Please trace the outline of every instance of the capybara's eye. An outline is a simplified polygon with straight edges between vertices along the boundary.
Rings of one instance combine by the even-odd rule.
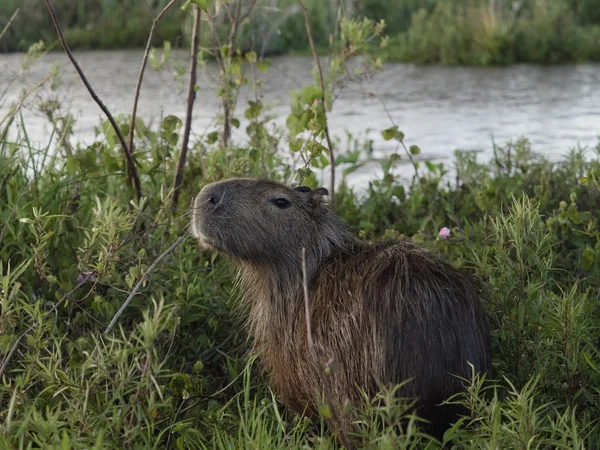
[[[283,198],[276,198],[271,200],[271,202],[276,206],[281,209],[285,209],[292,205],[291,204],[287,199]]]

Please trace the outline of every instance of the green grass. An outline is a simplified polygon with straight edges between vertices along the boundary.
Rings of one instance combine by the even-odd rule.
[[[129,203],[130,190],[123,186],[122,158],[103,138],[89,148],[78,148],[72,156],[48,156],[48,148],[34,149],[23,133],[17,142],[2,141],[0,172],[0,215],[2,227],[0,298],[0,353],[6,356],[19,334],[30,328],[9,364],[0,386],[0,440],[3,448],[25,448],[30,444],[50,448],[162,448],[171,432],[173,448],[297,448],[308,445],[305,436],[309,432],[318,448],[339,448],[328,428],[299,419],[279,406],[260,373],[246,358],[247,341],[242,327],[231,311],[235,298],[232,276],[224,260],[200,253],[190,238],[161,263],[109,336],[102,335],[105,326],[150,264],[188,225],[184,207],[172,214],[164,195],[169,184],[161,175],[171,167],[167,157],[160,168],[144,157],[151,149],[140,147],[139,159],[147,207]],[[462,400],[472,412],[450,433],[457,448],[486,448],[491,441],[503,448],[516,448],[530,441],[538,448],[593,448],[599,444],[598,421],[600,414],[597,292],[600,287],[599,192],[595,184],[580,185],[580,177],[599,168],[597,159],[585,160],[577,150],[556,165],[532,154],[525,140],[499,150],[499,164],[478,164],[472,154],[458,154],[459,185],[440,183],[440,167],[430,165],[423,180],[404,188],[389,173],[370,184],[368,196],[358,196],[345,186],[338,193],[338,211],[363,237],[402,236],[429,247],[453,263],[475,271],[490,284],[489,312],[493,329],[494,383],[482,387],[476,378]],[[377,428],[378,419],[393,425],[405,415],[405,408],[387,396],[383,406],[365,406],[365,418],[358,440],[370,448],[422,448],[429,440],[417,433],[414,422],[408,429]],[[234,153],[225,175],[256,174],[262,171],[239,163],[249,155],[244,150]],[[189,171],[183,206],[206,181]],[[262,173],[285,172],[279,160],[263,159]],[[450,227],[453,235],[447,241],[436,237],[441,225]],[[91,279],[71,292],[91,272]]]

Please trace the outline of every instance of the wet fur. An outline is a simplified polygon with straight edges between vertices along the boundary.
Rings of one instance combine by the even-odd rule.
[[[313,416],[317,414],[316,393],[322,391],[319,374],[307,344],[302,284],[301,249],[306,247],[313,336],[320,358],[325,361],[333,357],[338,367],[330,382],[334,400],[339,407],[347,398],[356,405],[360,402],[359,386],[372,396],[379,392],[382,385],[392,386],[410,378],[415,378],[397,391],[403,397],[418,398],[419,413],[433,423],[428,430],[439,437],[451,422],[456,420],[456,409],[436,405],[462,389],[461,382],[451,374],[466,378],[471,375],[470,362],[478,371],[488,371],[490,367],[488,322],[476,280],[446,263],[428,251],[405,241],[385,241],[372,244],[353,238],[339,218],[322,207],[315,191],[301,192],[267,180],[233,179],[206,187],[196,199],[192,229],[205,247],[228,255],[238,268],[249,330],[254,339],[253,350],[260,355],[279,399],[290,408]],[[276,211],[269,202],[274,196],[284,196],[292,201],[293,210]],[[223,211],[218,213],[206,205],[206,195],[218,191]]]

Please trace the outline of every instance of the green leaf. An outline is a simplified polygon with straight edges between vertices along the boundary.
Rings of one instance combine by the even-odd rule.
[[[231,123],[235,128],[239,128],[240,127],[240,123],[239,119],[235,118],[233,118],[231,119]]]
[[[295,177],[297,182],[301,182],[306,178],[310,177],[313,173],[313,171],[308,168],[299,168],[301,169],[297,169],[295,173]]]
[[[193,369],[195,373],[200,373],[203,369],[204,366],[203,365],[202,361],[198,361],[200,360],[196,361],[194,365],[193,364]]]
[[[287,119],[286,121],[286,125],[289,131],[291,136],[294,137],[305,129],[300,121],[297,117],[292,114],[290,114]]]
[[[301,150],[303,145],[303,141],[300,139],[291,139],[289,143],[290,150],[293,152],[297,152]]]
[[[210,4],[210,0],[191,0],[191,2],[197,5],[202,11],[207,12],[209,12],[208,11]]]
[[[325,419],[329,419],[332,417],[331,410],[328,404],[324,404],[320,406],[319,406],[318,410],[319,416]]]
[[[383,159],[380,164],[383,172],[385,174],[389,173],[390,169],[391,169],[392,163],[391,159]]]
[[[102,129],[107,141],[109,145],[113,146],[117,144],[118,140],[116,133],[110,121],[107,120],[102,123]]]
[[[168,115],[170,116],[165,117],[161,125],[161,128],[165,131],[169,132],[173,132],[178,129],[182,126],[182,122],[181,119],[176,116],[172,115]]]
[[[450,441],[457,431],[462,425],[466,418],[462,417],[457,421],[456,421],[454,425],[445,432],[443,436],[443,442],[447,442]]]
[[[74,157],[68,157],[66,163],[65,167],[68,174],[72,175],[76,174],[79,168],[79,164],[78,160]]]
[[[219,136],[217,131],[216,131],[209,133],[207,136],[207,141],[209,145],[213,144],[217,141]]]
[[[257,59],[257,55],[256,52],[252,51],[245,53],[245,59],[250,63],[256,63]]]
[[[405,190],[404,186],[400,185],[397,185],[392,188],[392,195],[393,195],[399,199],[400,201],[404,200],[405,196]]]
[[[310,141],[312,142],[307,142],[306,148],[314,158],[321,156],[324,153],[328,153],[328,149],[319,143]]]
[[[595,260],[595,253],[593,249],[589,247],[586,247],[581,256],[579,262],[580,267],[585,270],[590,270],[594,264]]]
[[[384,140],[388,141],[394,139],[401,141],[404,139],[404,133],[400,132],[397,125],[393,126],[393,127],[383,130],[382,133]]]
[[[268,69],[270,66],[270,60],[267,59],[262,61],[257,62],[257,67],[261,72],[266,73]]]
[[[245,110],[244,115],[248,120],[256,119],[260,114],[263,106],[261,102],[259,101],[249,101],[249,106],[250,107]]]
[[[241,74],[241,64],[237,61],[233,62],[232,61],[230,68],[232,74],[236,74],[237,75]]]
[[[595,372],[600,373],[600,370],[597,365],[594,361],[589,353],[586,352],[582,354],[582,355],[588,364]]]
[[[315,86],[307,86],[302,89],[302,97],[305,102],[309,105],[313,104],[315,100],[318,100],[322,98],[322,90]]]
[[[419,155],[421,151],[419,147],[415,145],[411,145],[409,149],[410,153],[413,155]]]

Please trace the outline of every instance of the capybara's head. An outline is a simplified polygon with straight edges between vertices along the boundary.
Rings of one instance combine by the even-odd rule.
[[[312,189],[304,186],[292,188],[270,180],[260,179],[236,178],[209,184],[202,189],[195,200],[192,213],[192,232],[204,248],[226,254],[237,260],[259,264],[264,263],[275,264],[298,260],[302,246],[313,253],[317,252],[323,257],[333,248],[344,243],[350,236],[343,223],[322,204],[322,197],[328,194],[325,188]]]

